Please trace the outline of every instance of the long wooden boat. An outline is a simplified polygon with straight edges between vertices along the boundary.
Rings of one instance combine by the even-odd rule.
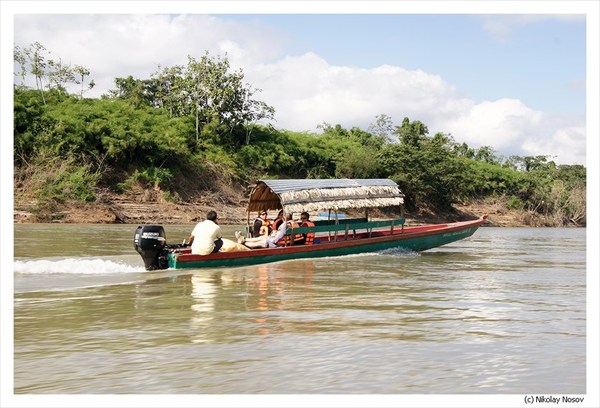
[[[395,182],[385,179],[339,179],[335,180],[260,180],[251,193],[247,212],[282,209],[287,213],[325,209],[334,210],[335,215],[339,209],[366,208],[365,218],[336,218],[314,222],[314,227],[290,228],[285,232],[291,235],[309,233],[316,234],[312,245],[293,245],[293,239],[289,246],[198,255],[192,254],[190,248],[183,245],[167,245],[164,230],[161,225],[149,225],[139,226],[134,237],[134,246],[142,257],[148,270],[171,268],[208,268],[241,266],[304,258],[330,257],[380,251],[393,248],[400,248],[413,251],[422,251],[437,247],[469,237],[485,222],[487,215],[471,221],[411,227],[405,226],[405,219],[401,217],[382,221],[370,221],[368,214],[368,208],[395,206],[402,207],[403,195]]]

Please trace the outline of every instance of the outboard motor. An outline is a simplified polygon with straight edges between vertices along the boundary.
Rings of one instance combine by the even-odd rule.
[[[142,225],[137,227],[134,238],[134,247],[138,253],[142,256],[147,271],[168,268],[168,252],[166,249],[166,237],[164,229],[161,225]]]

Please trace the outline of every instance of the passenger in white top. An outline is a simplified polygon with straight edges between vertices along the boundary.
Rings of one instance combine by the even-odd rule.
[[[216,252],[218,252],[223,245],[221,229],[217,222],[218,218],[217,213],[212,210],[207,213],[206,220],[198,223],[193,230],[189,238],[189,243],[191,244],[192,254],[207,255]]]
[[[249,248],[273,248],[277,247],[279,242],[283,240],[287,229],[289,225],[288,223],[291,219],[293,215],[289,214],[285,216],[286,222],[281,222],[278,229],[274,230],[268,235],[262,235],[258,237],[249,238],[245,238],[239,230],[235,234],[239,244],[243,244]]]

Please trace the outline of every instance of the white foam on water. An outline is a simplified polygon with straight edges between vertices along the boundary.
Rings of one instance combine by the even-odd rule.
[[[410,249],[402,248],[391,248],[383,250],[382,250],[377,253],[377,254],[382,255],[390,255],[409,256],[421,256],[421,254],[420,253]]]
[[[332,259],[337,258],[342,258],[365,257],[379,257],[383,255],[390,256],[420,256],[420,253],[409,249],[401,248],[390,248],[388,249],[380,250],[372,252],[367,252],[352,254],[345,255],[334,257],[327,257]]]
[[[29,261],[18,260],[14,262],[14,272],[24,274],[115,274],[145,272],[144,266],[134,266],[119,262],[108,260],[95,258],[91,259],[70,258],[59,260],[27,260]]]

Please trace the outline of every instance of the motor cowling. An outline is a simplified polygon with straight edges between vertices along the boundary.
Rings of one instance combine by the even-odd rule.
[[[134,237],[134,248],[141,256],[144,262],[146,270],[168,269],[168,252],[166,249],[166,236],[164,228],[160,225],[152,225],[141,225],[137,227]]]

